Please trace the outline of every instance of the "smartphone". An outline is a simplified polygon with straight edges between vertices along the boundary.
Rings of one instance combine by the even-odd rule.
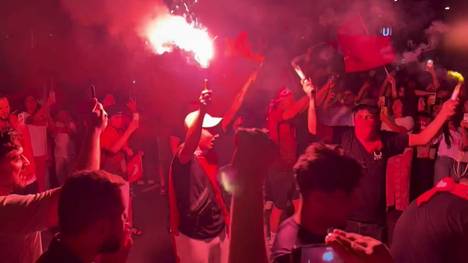
[[[307,263],[345,263],[334,250],[333,248],[327,245],[323,244],[316,244],[314,245],[309,245],[300,247],[295,250],[294,255],[294,262]]]

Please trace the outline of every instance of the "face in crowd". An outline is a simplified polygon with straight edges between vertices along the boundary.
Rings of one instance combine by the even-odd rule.
[[[21,175],[24,169],[29,165],[29,161],[23,154],[23,149],[18,140],[18,137],[13,130],[5,130],[0,133],[0,174],[0,183],[5,187],[9,189],[15,189],[19,188],[24,187],[26,182],[22,180]]]
[[[378,113],[370,109],[365,108],[357,110],[354,114],[354,121],[355,129],[356,133],[362,136],[367,137],[374,135],[380,128],[380,123],[381,125],[380,119]]]
[[[216,134],[214,136],[214,131],[213,131],[209,129],[202,129],[201,138],[200,136],[199,146],[200,150],[205,151],[209,151],[213,149],[216,141],[219,136],[220,135]]]
[[[27,96],[25,100],[25,105],[26,111],[30,113],[34,113],[36,110],[38,105],[36,99],[32,96]]]

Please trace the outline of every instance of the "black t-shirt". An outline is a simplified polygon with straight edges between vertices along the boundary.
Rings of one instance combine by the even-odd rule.
[[[325,240],[325,235],[316,235],[307,231],[297,223],[294,219],[294,217],[290,217],[283,222],[279,227],[272,249],[271,259],[275,263],[290,262],[290,257],[296,247],[297,248],[306,245],[323,244]]]
[[[58,238],[54,238],[50,244],[48,249],[37,261],[37,263],[83,263],[80,258],[79,258],[72,254],[70,250],[63,245]]]
[[[186,164],[181,164],[176,154],[172,164],[172,175],[180,220],[179,225],[179,231],[186,236],[196,239],[209,239],[217,236],[225,229],[224,220],[221,209],[217,205],[208,177],[200,166],[198,162],[193,159]]]
[[[449,193],[438,193],[428,202],[418,207],[414,200],[400,218],[395,227],[391,251],[396,263],[418,263],[422,262],[426,263],[447,262],[453,263],[468,262],[468,257],[466,253],[468,249],[468,201],[455,196]]]
[[[344,132],[341,138],[341,145],[347,155],[355,159],[362,165],[364,174],[357,187],[356,192],[356,196],[357,202],[356,207],[352,212],[349,219],[358,222],[374,224],[384,224],[385,220],[385,210],[386,204],[385,199],[386,165],[389,157],[402,153],[408,145],[408,135],[388,132],[381,132],[381,139],[383,144],[383,148],[380,153],[368,153],[365,148],[356,137],[353,129],[349,129],[348,131]]]

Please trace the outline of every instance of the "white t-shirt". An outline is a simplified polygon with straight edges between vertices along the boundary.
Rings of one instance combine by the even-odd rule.
[[[443,134],[440,135],[437,141],[441,143],[439,143],[439,148],[437,151],[437,156],[444,156],[449,157],[453,159],[457,159],[459,157],[461,140],[461,136],[459,132],[458,131],[450,130],[450,147],[445,143],[445,139]]]
[[[394,121],[398,126],[401,126],[407,129],[409,134],[410,133],[411,133],[414,127],[414,119],[410,116],[404,116],[406,117],[395,118]],[[392,131],[388,125],[386,123],[382,122],[381,130],[390,131]]]
[[[73,143],[68,133],[67,133],[60,132],[55,135],[55,146],[54,153],[55,157],[59,157],[66,158],[74,156],[75,152],[75,148]],[[57,121],[54,125],[58,128],[64,128],[65,124]],[[72,121],[69,125],[69,127],[72,131],[76,131],[76,127],[74,123]]]
[[[46,156],[48,151],[47,150],[47,126],[32,125],[28,124],[27,126],[30,134],[33,153],[33,156],[36,157]]]
[[[26,124],[30,134],[32,149],[34,158],[35,157],[39,157],[46,156],[48,152],[47,149],[48,149],[47,140],[47,126],[43,125],[38,125]],[[30,114],[26,112],[22,112],[19,118],[20,122],[24,122],[27,118],[31,116]]]
[[[59,195],[59,189],[54,189],[46,192],[33,195],[12,195],[0,196],[0,262],[17,263],[29,263],[36,262],[42,252],[41,231],[53,226],[57,223],[57,206]]]

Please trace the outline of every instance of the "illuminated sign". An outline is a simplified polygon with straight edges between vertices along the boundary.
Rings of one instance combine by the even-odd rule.
[[[385,26],[381,28],[380,33],[383,36],[387,37],[392,36],[392,27],[386,26]]]

